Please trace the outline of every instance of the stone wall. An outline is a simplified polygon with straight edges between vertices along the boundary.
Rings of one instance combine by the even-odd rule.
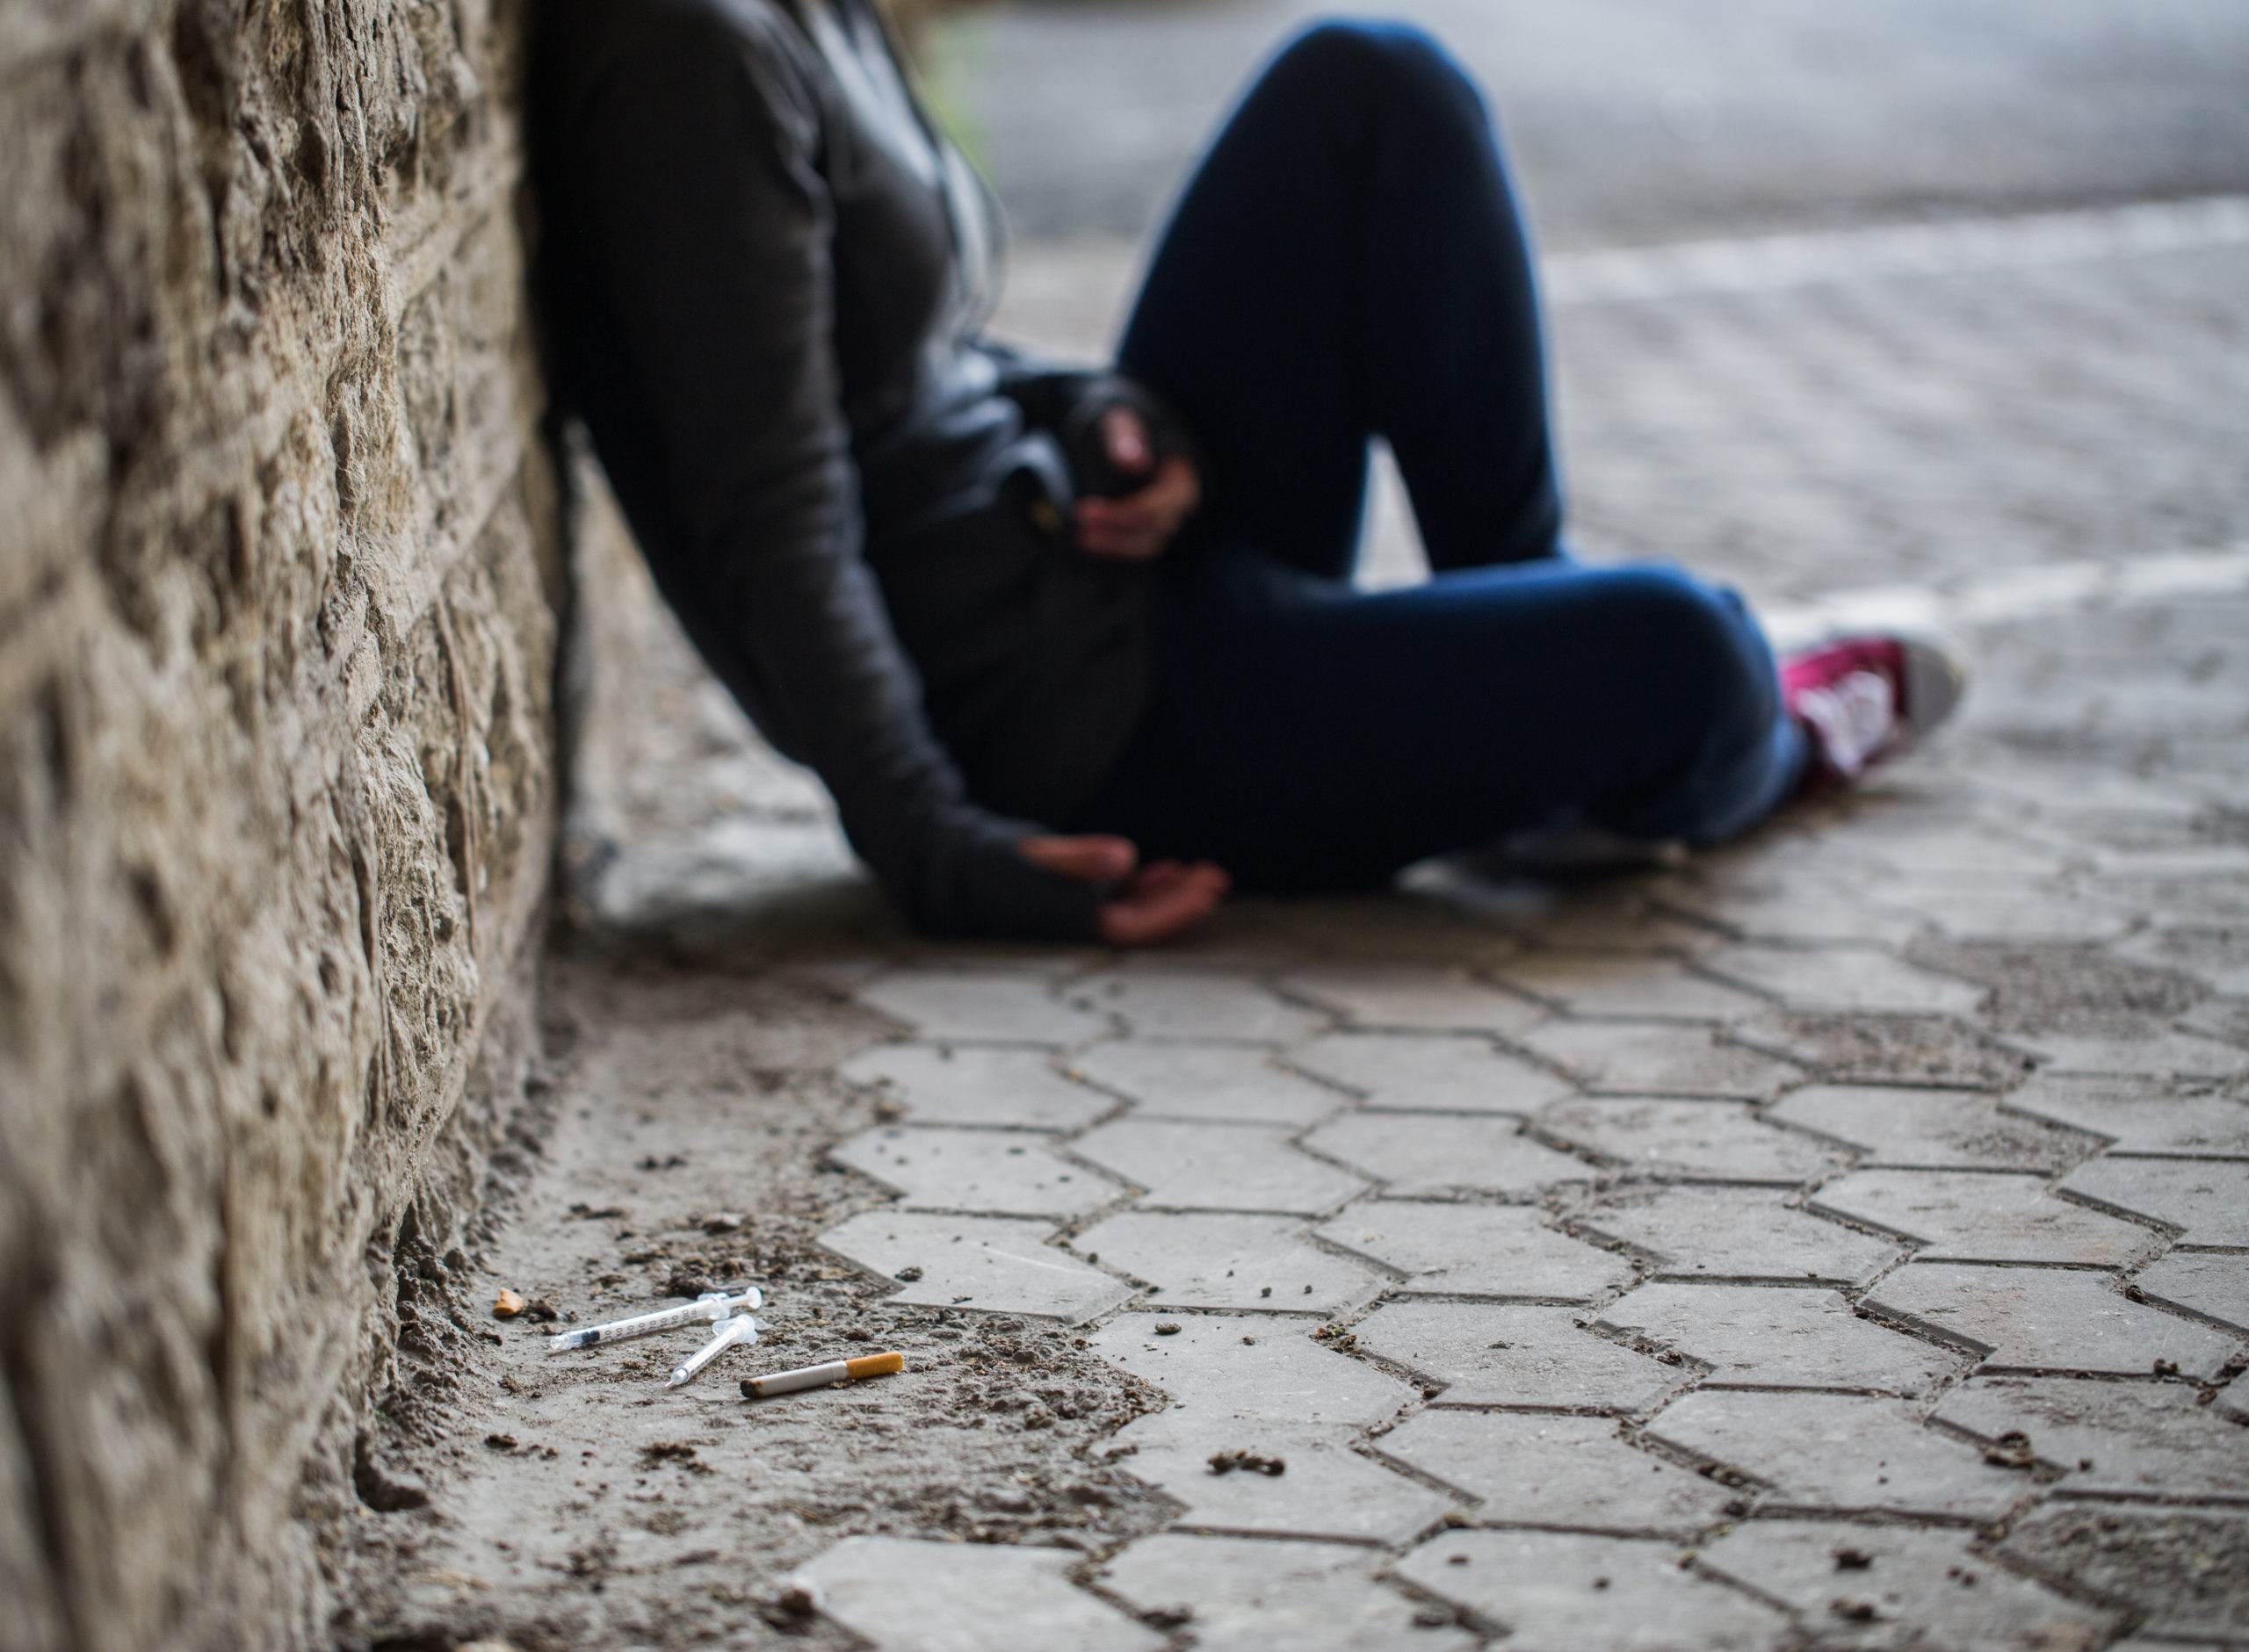
[[[0,10],[0,1648],[192,1648],[322,1643],[331,1636],[335,1530],[412,1495],[386,1478],[365,1419],[457,1337],[437,1288],[523,1077],[529,982],[555,812],[552,667],[564,566],[524,303],[516,12],[491,0],[12,0]]]

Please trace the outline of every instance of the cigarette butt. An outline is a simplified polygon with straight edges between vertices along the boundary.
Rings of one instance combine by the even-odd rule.
[[[904,1362],[902,1353],[893,1352],[840,1360],[742,1380],[741,1387],[745,1396],[763,1398],[820,1387],[843,1381],[893,1374],[902,1370]]]
[[[511,1289],[503,1288],[499,1292],[493,1309],[495,1317],[511,1318],[522,1314],[528,1305],[525,1299]]]

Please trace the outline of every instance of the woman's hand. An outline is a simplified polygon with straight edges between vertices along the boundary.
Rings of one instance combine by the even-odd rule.
[[[1226,872],[1208,862],[1188,865],[1170,860],[1139,868],[1137,848],[1128,840],[1110,835],[1027,837],[1018,842],[1019,852],[1038,867],[1068,878],[1110,887],[1099,906],[1097,922],[1101,940],[1112,947],[1144,947],[1171,937],[1203,920],[1214,909],[1231,885]]]
[[[1200,480],[1194,464],[1178,454],[1157,462],[1147,425],[1139,412],[1122,404],[1108,409],[1099,419],[1100,436],[1112,465],[1129,478],[1148,477],[1147,484],[1122,497],[1089,496],[1080,500],[1074,513],[1081,548],[1091,554],[1134,560],[1151,559],[1159,554],[1200,502]]]

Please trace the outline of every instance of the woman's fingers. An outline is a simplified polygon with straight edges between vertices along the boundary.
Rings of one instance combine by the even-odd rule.
[[[1141,559],[1158,554],[1200,502],[1200,479],[1191,461],[1176,455],[1162,462],[1149,486],[1121,498],[1088,497],[1079,501],[1075,513],[1081,545],[1088,553]]]
[[[1141,947],[1168,939],[1207,917],[1224,898],[1231,881],[1222,869],[1204,862],[1184,867],[1168,862],[1151,868],[1135,878],[1117,898],[1102,904],[1097,922],[1102,938],[1114,947]]]
[[[1132,876],[1138,862],[1138,850],[1129,840],[1103,833],[1075,836],[1045,835],[1025,837],[1016,846],[1024,857],[1046,870],[1077,881],[1108,884],[1119,884]]]
[[[1111,407],[1100,415],[1099,425],[1104,448],[1111,464],[1127,476],[1139,476],[1149,471],[1153,460],[1153,444],[1146,421],[1136,409],[1122,404]]]

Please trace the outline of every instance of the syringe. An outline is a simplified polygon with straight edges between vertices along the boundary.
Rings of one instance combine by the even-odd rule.
[[[756,1341],[755,1321],[746,1313],[733,1317],[719,1328],[713,1338],[674,1370],[667,1384],[668,1389],[683,1386],[728,1347],[739,1343],[747,1345]]]
[[[559,1353],[642,1335],[693,1323],[721,1321],[740,1310],[762,1307],[762,1292],[753,1286],[734,1298],[723,1292],[705,1293],[686,1306],[664,1309],[560,1333],[550,1339],[549,1353]]]

